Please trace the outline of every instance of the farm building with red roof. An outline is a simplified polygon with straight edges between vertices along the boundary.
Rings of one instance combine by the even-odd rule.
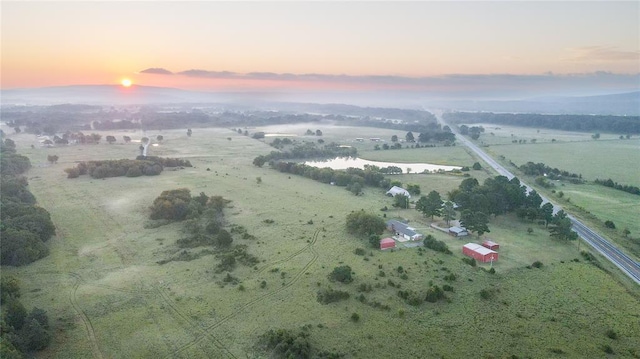
[[[380,249],[382,250],[386,249],[395,248],[396,244],[394,239],[390,238],[385,238],[381,240],[380,241]]]
[[[494,242],[490,240],[485,240],[484,242],[483,240],[482,246],[483,246],[491,250],[498,250],[499,248],[499,244]]]
[[[468,243],[463,246],[463,254],[464,254],[477,260],[484,263],[489,262],[494,262],[498,260],[498,252],[494,251],[475,243]]]

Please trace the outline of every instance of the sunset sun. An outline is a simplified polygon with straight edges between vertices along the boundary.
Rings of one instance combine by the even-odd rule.
[[[130,79],[124,78],[126,79],[122,79],[121,84],[122,86],[126,87],[130,87],[132,85],[132,81]]]

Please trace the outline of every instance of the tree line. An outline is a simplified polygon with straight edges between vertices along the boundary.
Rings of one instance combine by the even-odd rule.
[[[530,161],[522,165],[518,168],[526,175],[535,176],[544,176],[551,180],[567,180],[573,183],[583,183],[581,174],[572,173],[565,170],[561,170],[557,168],[553,168],[543,163],[535,163]]]
[[[632,194],[636,195],[640,195],[640,188],[636,186],[619,184],[620,183],[615,182],[611,179],[610,178],[606,180],[597,179],[593,181],[595,182],[593,183],[604,186],[612,188]]]
[[[494,113],[488,112],[453,112],[443,114],[443,118],[454,123],[490,123],[517,126],[544,128],[572,131],[580,131],[584,132],[597,131],[626,134],[640,134],[640,116],[589,115],[555,115],[533,114]]]
[[[155,156],[139,156],[134,160],[125,159],[113,160],[85,161],[80,162],[74,167],[65,169],[68,178],[76,178],[82,175],[88,175],[93,178],[99,179],[104,178],[125,176],[130,177],[138,177],[144,175],[148,176],[159,175],[162,171],[164,167],[192,167],[190,161],[176,158],[163,158]]]
[[[36,199],[28,189],[28,181],[23,175],[31,166],[29,159],[16,153],[15,144],[11,139],[0,142],[0,170],[1,174],[0,179],[0,235],[2,239],[2,245],[0,249],[0,258],[2,265],[19,266],[25,265],[48,255],[49,251],[45,244],[55,233],[55,228],[48,211],[36,205]]]
[[[306,142],[302,143],[297,143],[290,150],[284,151],[272,151],[266,155],[261,155],[254,158],[253,163],[255,166],[262,167],[265,163],[269,163],[281,160],[290,159],[329,159],[339,157],[355,157],[357,154],[357,149],[353,147],[342,147],[336,143],[332,143],[318,147],[314,142]]]

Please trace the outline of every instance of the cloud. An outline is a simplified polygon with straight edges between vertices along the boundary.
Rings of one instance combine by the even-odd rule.
[[[231,78],[236,78],[240,75],[234,72],[222,71],[210,71],[197,69],[185,70],[187,71],[178,72],[177,74],[191,77],[214,78],[222,78],[226,79]]]
[[[139,72],[141,73],[150,74],[155,74],[170,75],[174,74],[172,72],[163,68],[148,68]]]
[[[617,74],[603,71],[586,73],[556,74],[550,72],[529,75],[513,74],[451,74],[435,76],[417,77],[386,75],[357,75],[308,73],[304,74],[261,72],[240,73],[225,71],[214,71],[198,69],[192,69],[173,73],[176,76],[217,80],[235,80],[252,87],[309,88],[327,88],[373,91],[398,91],[430,94],[475,94],[488,95],[500,93],[513,95],[522,94],[545,93],[564,91],[578,92],[583,91],[597,91],[606,89],[635,91],[639,89],[640,74]],[[145,73],[172,73],[166,70],[147,69]],[[227,86],[229,82],[221,81],[222,86]]]
[[[568,53],[560,60],[571,62],[599,62],[622,61],[627,61],[629,60],[636,61],[640,60],[640,52],[636,51],[625,51],[619,50],[615,47],[611,46],[586,46],[582,47],[568,48],[564,50]]]

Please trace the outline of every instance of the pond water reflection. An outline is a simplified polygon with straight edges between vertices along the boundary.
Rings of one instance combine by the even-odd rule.
[[[445,171],[449,171],[462,168],[458,166],[453,166],[437,165],[425,163],[407,163],[385,162],[372,161],[351,157],[346,158],[339,158],[323,161],[308,161],[304,164],[314,167],[321,168],[328,167],[335,170],[344,169],[351,167],[363,169],[365,165],[373,165],[382,168],[392,166],[396,166],[402,169],[403,173],[416,173]]]

